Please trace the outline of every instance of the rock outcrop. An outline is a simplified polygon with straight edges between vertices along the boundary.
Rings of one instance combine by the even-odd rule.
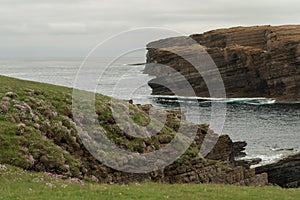
[[[224,82],[227,97],[265,97],[274,98],[279,102],[300,102],[300,25],[290,25],[288,26],[268,26],[240,27],[216,30],[200,34],[195,34],[188,36],[201,45],[209,54],[218,67]],[[157,64],[167,65],[183,75],[186,80],[191,84],[197,96],[204,97],[210,97],[205,82],[199,73],[194,69],[192,65],[183,58],[171,52],[175,49],[187,56],[199,56],[195,51],[195,45],[191,43],[187,37],[176,37],[156,41],[148,44],[147,63],[144,73],[151,75],[156,76],[156,79],[151,80],[149,84],[155,95],[172,95],[173,93],[167,88],[155,83],[160,82],[180,85],[182,78],[173,74],[169,71]],[[178,95],[187,96],[183,88]],[[155,48],[156,46],[164,48]]]
[[[102,183],[124,183],[146,181],[152,181],[168,183],[219,183],[241,185],[262,186],[268,184],[266,173],[255,174],[255,170],[239,166],[235,161],[235,156],[243,153],[244,142],[235,143],[226,135],[219,136],[206,125],[196,125],[196,135],[189,148],[176,161],[162,169],[148,173],[138,174],[122,172],[109,167],[99,161],[86,149],[79,134],[80,123],[87,123],[89,119],[83,117],[75,120],[72,106],[71,89],[39,83],[28,82],[0,76],[0,80],[3,85],[0,86],[0,163],[10,164],[28,170],[49,172],[67,177],[74,177],[95,180]],[[168,111],[166,122],[158,134],[144,138],[133,137],[130,133],[135,131],[131,126],[126,132],[118,126],[112,113],[110,98],[97,94],[96,99],[96,112],[98,119],[97,126],[101,125],[105,131],[106,136],[117,146],[140,155],[145,154],[163,148],[175,137],[181,123],[188,123],[184,119],[181,111]],[[150,105],[135,105],[119,100],[119,105],[130,107],[130,118],[134,119],[136,123],[143,125],[148,124]],[[206,136],[217,139],[217,143],[211,152],[205,158],[199,157],[199,150]],[[99,132],[93,131],[85,137],[96,136],[95,140],[101,139]],[[104,156],[110,156],[109,152],[102,152]],[[122,164],[130,160],[119,159]],[[157,158],[154,162],[161,162]]]
[[[256,168],[256,173],[267,173],[268,175],[268,179],[270,183],[278,185],[282,187],[293,188],[300,187],[300,153],[297,154],[293,155],[292,155],[285,158],[275,163],[269,165],[261,166]]]

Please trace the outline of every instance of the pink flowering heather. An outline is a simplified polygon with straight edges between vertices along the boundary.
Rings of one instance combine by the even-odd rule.
[[[7,112],[9,109],[9,103],[3,102],[5,103],[0,103],[0,113],[3,112]]]
[[[36,115],[32,112],[30,112],[30,115],[33,119],[35,116]]]
[[[45,175],[55,178],[64,178],[64,176],[62,175],[52,173],[48,172],[44,172]]]
[[[55,118],[58,114],[57,112],[53,111],[52,114]]]
[[[93,175],[92,174],[91,179],[95,182],[99,182],[99,179]]]
[[[35,123],[35,127],[36,129],[40,129],[40,125],[37,123]]]
[[[36,123],[39,119],[39,117],[37,116],[36,117],[35,115],[34,120]]]
[[[34,164],[35,160],[32,155],[29,155],[29,160],[32,165]]]
[[[9,97],[13,97],[18,95],[17,94],[13,92],[7,92],[5,95]]]
[[[83,186],[84,184],[85,186],[85,182],[83,180],[76,178],[69,178],[69,180],[68,178],[69,182],[71,182],[79,184]]]
[[[4,97],[3,96],[2,101],[9,101],[11,99],[8,97]]]

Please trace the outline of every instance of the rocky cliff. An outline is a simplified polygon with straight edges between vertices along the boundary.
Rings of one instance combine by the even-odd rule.
[[[290,25],[288,26],[268,26],[240,27],[210,31],[202,34],[195,34],[188,36],[204,47],[218,67],[224,82],[227,97],[268,97],[275,98],[280,102],[300,102],[300,25]],[[192,86],[197,96],[205,97],[209,96],[205,82],[201,76],[186,59],[173,53],[175,49],[188,56],[197,56],[194,45],[189,41],[187,37],[176,37],[156,41],[148,44],[147,63],[144,73],[157,77],[148,83],[152,87],[154,95],[169,95],[173,93],[170,90],[154,82],[177,83],[179,86],[182,79],[166,70],[158,64],[166,65],[181,73],[184,77]],[[178,94],[185,96],[184,89]],[[155,48],[157,46],[164,48]]]
[[[268,175],[268,179],[270,183],[289,188],[295,188],[300,187],[300,154],[298,153],[299,154],[292,155],[285,158],[275,163],[263,166],[257,167],[256,169],[256,173],[260,174],[261,173],[267,173]]]

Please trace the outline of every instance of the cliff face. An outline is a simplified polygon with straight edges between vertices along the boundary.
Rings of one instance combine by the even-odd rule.
[[[204,47],[216,64],[221,74],[225,87],[227,97],[271,97],[283,102],[300,102],[300,25],[294,25],[292,26],[280,26],[274,27],[270,26],[242,27],[223,29],[207,32],[203,34],[194,34],[189,37],[193,39]],[[155,64],[149,63],[157,63],[169,66],[182,74],[187,81],[191,84],[197,96],[209,96],[204,80],[188,61],[167,50],[175,49],[185,53],[185,55],[192,56],[196,54],[195,49],[186,37],[178,37],[174,38],[169,38],[153,42],[148,45],[147,62],[145,73],[158,77],[148,83],[153,88],[153,94],[160,95],[166,95],[173,94],[168,89],[154,82],[168,82],[179,83],[183,80],[177,76],[170,74],[170,72]],[[159,45],[164,47],[164,49],[156,49],[151,47]],[[185,95],[183,89],[180,95]]]
[[[263,166],[256,168],[256,173],[260,174],[261,173],[267,173],[268,175],[268,179],[270,183],[289,188],[295,188],[300,187],[300,154],[298,153],[299,154],[292,155],[285,158],[275,163]]]

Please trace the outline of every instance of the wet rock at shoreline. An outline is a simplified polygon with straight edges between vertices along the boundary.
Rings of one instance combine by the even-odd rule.
[[[263,173],[267,173],[268,175],[268,179],[270,183],[278,185],[282,187],[293,188],[300,187],[300,153],[297,154],[293,155],[292,155],[285,158],[275,163],[267,165],[257,167],[256,169],[256,173],[258,174]]]

